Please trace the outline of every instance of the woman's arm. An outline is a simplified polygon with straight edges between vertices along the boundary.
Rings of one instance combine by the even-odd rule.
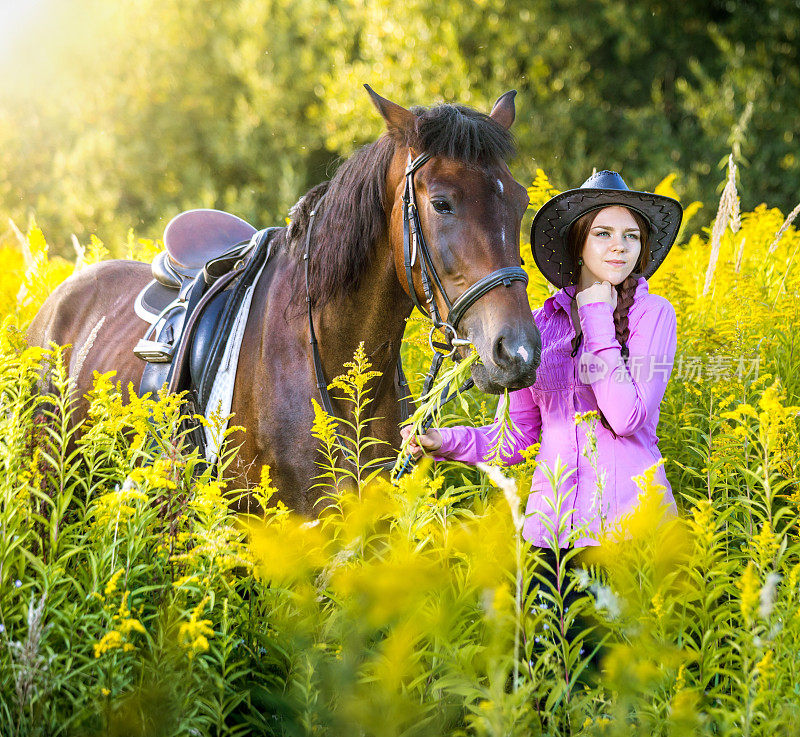
[[[624,436],[633,434],[658,410],[672,370],[677,344],[675,309],[666,299],[652,295],[643,306],[643,313],[632,330],[627,343],[629,351],[628,368],[623,361],[620,344],[616,339],[612,308],[607,302],[592,302],[579,307],[578,312],[585,343],[581,369],[583,380],[591,385],[598,405],[616,434]],[[598,361],[592,362],[588,352]]]
[[[504,399],[500,399],[494,421],[491,425],[479,427],[455,426],[438,428],[442,443],[435,456],[439,460],[445,459],[456,460],[472,464],[488,460],[491,447],[496,442],[499,431]],[[538,441],[542,423],[540,410],[534,399],[530,388],[509,392],[509,415],[516,430],[508,430],[501,453],[501,459],[508,464],[515,464],[522,460],[521,451]]]

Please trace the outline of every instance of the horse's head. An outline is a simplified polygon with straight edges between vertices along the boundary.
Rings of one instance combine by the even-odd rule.
[[[519,236],[521,220],[528,204],[527,190],[513,178],[504,160],[514,149],[509,129],[515,118],[514,91],[501,96],[488,116],[462,106],[444,105],[429,110],[407,109],[381,97],[367,87],[396,147],[388,172],[386,209],[397,274],[407,294],[442,323],[455,327],[456,342],[466,339],[474,345],[482,361],[473,367],[473,379],[480,390],[493,393],[530,386],[535,381],[540,355],[541,340],[528,303],[521,263]]]

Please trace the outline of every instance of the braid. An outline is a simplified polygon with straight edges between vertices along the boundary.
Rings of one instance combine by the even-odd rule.
[[[616,286],[618,296],[616,308],[613,315],[617,339],[621,346],[622,357],[626,364],[629,353],[627,345],[629,335],[628,312],[634,301],[634,297],[640,274],[633,272],[620,284]],[[602,411],[598,408],[601,425],[611,432],[614,438],[618,437],[608,422]]]
[[[622,348],[623,357],[627,358],[628,354],[627,341],[629,337],[628,312],[634,301],[635,292],[638,285],[639,274],[631,274],[617,287],[618,295],[617,306],[614,313],[614,319],[616,331],[616,337]]]
[[[572,341],[572,354],[574,357],[577,353],[578,347],[580,345],[582,338],[582,331],[577,332]]]

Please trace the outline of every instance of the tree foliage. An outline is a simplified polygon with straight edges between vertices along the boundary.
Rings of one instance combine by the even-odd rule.
[[[519,180],[530,182],[542,166],[561,190],[581,184],[594,167],[621,169],[631,187],[651,188],[674,168],[685,172],[679,186],[685,196],[710,203],[718,197],[716,164],[733,148],[739,163],[750,169],[743,195],[749,207],[765,201],[786,211],[794,207],[800,173],[795,127],[800,80],[800,11],[793,0],[629,3],[613,0],[579,3],[567,0],[410,0],[401,6],[384,0],[267,0],[209,4],[194,0],[145,0],[121,4],[76,0],[64,5],[51,0],[46,13],[17,40],[0,77],[0,209],[25,222],[33,213],[62,251],[73,231],[82,239],[95,232],[113,245],[129,228],[157,237],[170,217],[183,209],[205,206],[231,210],[260,226],[282,222],[290,205],[313,184],[329,177],[337,159],[380,134],[382,123],[361,87],[364,81],[404,105],[461,102],[486,111],[506,89],[518,89],[516,133],[521,154],[512,167]]]

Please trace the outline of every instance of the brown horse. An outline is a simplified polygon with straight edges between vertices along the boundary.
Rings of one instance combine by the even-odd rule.
[[[290,226],[277,234],[272,258],[257,283],[244,336],[232,404],[236,424],[246,428],[237,462],[241,484],[257,484],[262,464],[269,464],[282,502],[300,513],[314,516],[321,491],[313,488],[319,454],[310,433],[313,416],[311,398],[318,397],[309,342],[303,255],[310,212],[319,205],[312,231],[309,291],[324,369],[328,379],[340,373],[360,342],[382,377],[375,389],[370,434],[398,448],[400,416],[392,376],[412,303],[404,263],[402,198],[407,161],[424,152],[432,157],[415,173],[416,203],[424,236],[444,289],[453,298],[494,270],[520,266],[519,231],[528,200],[525,188],[513,178],[505,162],[513,152],[514,91],[502,95],[488,116],[460,105],[405,109],[368,89],[387,126],[387,132],[342,163],[332,180],[316,186],[295,205]],[[91,387],[93,372],[115,370],[123,385],[138,387],[144,363],[131,352],[147,326],[134,314],[133,299],[151,278],[149,264],[115,259],[86,268],[60,285],[45,303],[30,327],[29,340],[33,345],[72,344],[68,365],[81,397]],[[482,359],[473,367],[473,379],[480,390],[496,393],[533,384],[541,346],[522,282],[516,281],[496,286],[468,307],[457,332],[471,341]],[[412,280],[419,300],[424,301],[418,258]],[[94,340],[78,366],[81,350],[94,333]],[[441,314],[447,315],[442,295],[435,293]],[[81,400],[77,416],[85,414],[85,400]],[[335,409],[344,416],[347,409],[335,402]]]

